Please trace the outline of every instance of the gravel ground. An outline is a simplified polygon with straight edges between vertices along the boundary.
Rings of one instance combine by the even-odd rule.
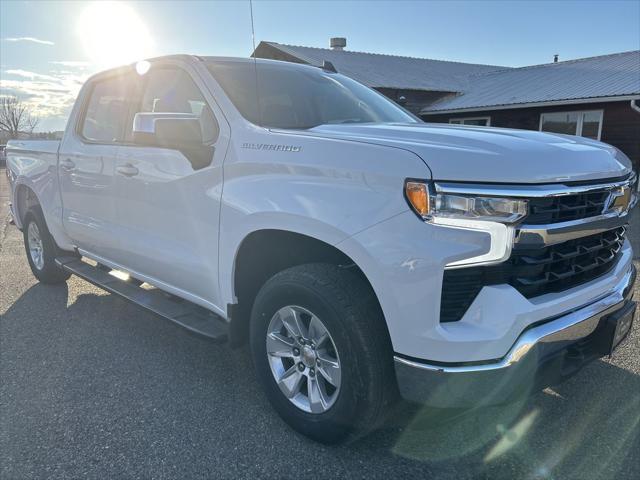
[[[246,349],[237,351],[204,340],[75,277],[62,286],[39,285],[29,271],[19,231],[6,223],[6,184],[0,184],[0,479],[48,478],[372,478],[513,479],[517,478],[640,479],[640,323],[610,361],[596,361],[563,385],[505,407],[473,410],[454,417],[401,404],[388,427],[354,444],[337,447],[320,446],[294,433],[274,414],[257,385]],[[0,169],[0,182],[6,180]]]

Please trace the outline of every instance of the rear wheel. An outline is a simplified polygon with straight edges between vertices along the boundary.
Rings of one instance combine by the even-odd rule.
[[[250,336],[253,360],[260,380],[271,403],[284,420],[296,430],[318,441],[332,443],[358,437],[377,427],[384,419],[396,397],[397,390],[393,368],[393,355],[383,318],[376,300],[368,285],[354,272],[332,265],[309,264],[291,268],[277,274],[265,284],[257,295],[251,317]]]
[[[70,277],[70,273],[66,272],[56,265],[55,260],[58,249],[51,235],[48,230],[41,211],[39,207],[33,207],[26,214],[23,226],[23,232],[25,248],[29,264],[33,273],[40,282],[52,284],[64,282]]]

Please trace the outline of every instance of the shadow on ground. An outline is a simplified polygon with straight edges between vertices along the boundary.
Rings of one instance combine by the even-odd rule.
[[[640,448],[640,376],[605,362],[596,362],[560,387],[503,407],[460,412],[433,411],[401,404],[387,427],[356,443],[341,447],[320,446],[292,432],[270,408],[257,385],[247,350],[232,350],[193,335],[112,295],[87,293],[72,297],[66,285],[53,287],[35,284],[14,302],[0,320],[0,478],[52,477],[265,478],[365,478],[574,478],[578,479],[640,478],[640,466],[636,456]]]

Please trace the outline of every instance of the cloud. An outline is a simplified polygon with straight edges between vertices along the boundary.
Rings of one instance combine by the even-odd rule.
[[[4,72],[9,75],[32,79],[44,80],[49,81],[56,81],[59,79],[54,76],[36,73],[19,69],[9,69]]]
[[[76,68],[81,68],[90,66],[90,63],[85,61],[50,61],[49,63],[62,66]]]
[[[10,42],[30,42],[45,45],[54,45],[54,42],[47,40],[43,40],[33,37],[9,37],[4,39],[5,41]]]
[[[31,107],[34,114],[52,125],[61,125],[67,117],[81,87],[88,75],[83,72],[57,71],[50,71],[45,74],[19,69],[3,70],[0,80],[0,95],[9,95],[18,97]]]

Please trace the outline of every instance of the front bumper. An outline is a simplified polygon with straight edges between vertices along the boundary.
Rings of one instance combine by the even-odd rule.
[[[631,264],[627,271],[613,289],[594,302],[561,316],[535,324],[524,331],[503,358],[488,362],[471,362],[463,364],[431,363],[399,356],[395,356],[395,369],[400,393],[405,399],[438,407],[466,407],[498,404],[507,401],[515,395],[535,391],[560,383],[591,361],[607,354],[603,339],[608,335],[607,319],[623,309],[633,308],[633,286],[636,275],[635,268]]]

